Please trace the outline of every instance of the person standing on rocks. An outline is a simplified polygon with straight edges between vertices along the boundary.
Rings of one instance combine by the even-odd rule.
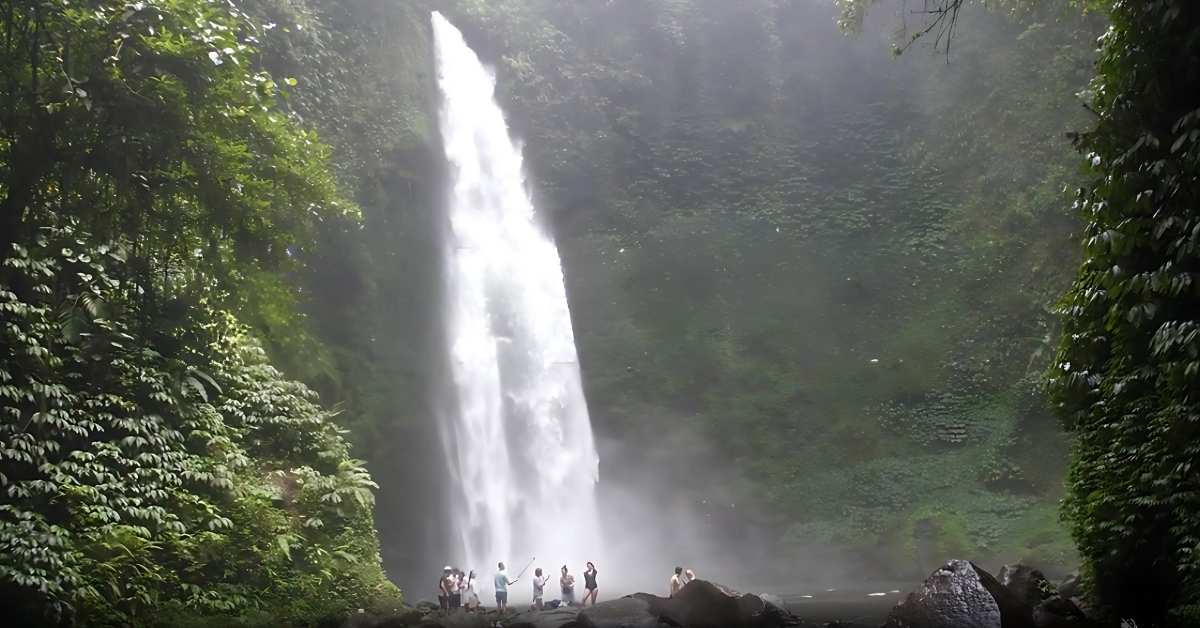
[[[543,571],[540,567],[535,569],[533,581],[533,602],[530,607],[537,610],[542,610],[544,606],[544,586],[548,581],[548,577],[543,576]]]
[[[504,562],[498,563],[498,571],[494,577],[495,597],[498,610],[502,613],[507,607],[507,586],[514,583],[508,580]]]
[[[452,611],[461,608],[462,600],[462,593],[465,586],[463,572],[455,567],[452,573],[452,579],[449,598],[449,607]]]
[[[480,600],[476,592],[474,583],[476,576],[474,570],[471,570],[466,580],[464,596],[464,606],[468,612],[472,612],[480,607]]]
[[[562,602],[569,606],[575,606],[574,586],[575,580],[574,576],[570,574],[567,566],[563,565],[561,569],[562,573],[560,580],[560,585],[562,596]]]
[[[586,607],[589,599],[591,600],[592,606],[596,606],[596,601],[598,589],[597,580],[597,570],[592,562],[588,561],[584,573],[585,587],[586,593],[580,605]]]
[[[669,597],[673,597],[678,594],[685,584],[682,567],[677,566],[674,570],[674,573],[670,579],[669,586]]]
[[[448,565],[444,567],[442,576],[439,580],[438,589],[438,595],[439,605],[442,611],[449,611],[450,607],[450,593],[453,580],[452,572],[453,568]]]

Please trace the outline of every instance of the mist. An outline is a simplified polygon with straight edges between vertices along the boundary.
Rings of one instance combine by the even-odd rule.
[[[286,0],[49,3],[12,0],[0,14],[0,505],[0,597],[16,625],[89,626],[393,627],[834,625],[949,628],[944,618],[972,617],[981,626],[1129,625],[1174,628],[1200,623],[1200,507],[1193,486],[1200,344],[1197,327],[1200,4],[1178,0]]]
[[[890,51],[904,37],[899,13],[880,9],[852,36],[839,31],[832,3],[699,4],[686,13],[639,11],[621,3],[577,9],[534,4],[521,13],[449,7],[446,12],[496,75],[498,97],[513,136],[524,146],[528,192],[558,243],[600,463],[597,495],[603,545],[595,558],[606,592],[663,591],[675,565],[732,586],[777,594],[830,589],[872,589],[916,578],[964,550],[985,564],[1030,558],[1052,574],[1071,570],[1075,557],[1054,513],[1066,462],[1046,465],[1046,454],[1064,460],[1067,442],[1030,379],[1049,357],[1043,346],[1054,325],[1046,309],[1068,276],[1070,219],[1061,213],[1061,181],[1041,164],[1054,162],[1063,174],[1074,163],[1062,130],[1085,121],[1073,94],[1087,82],[1093,26],[1054,9],[1016,19],[976,9],[964,11],[952,53],[919,44],[897,58]],[[390,564],[391,574],[422,595],[458,546],[430,538],[423,559]],[[995,124],[997,145],[959,149],[963,125]],[[926,530],[923,523],[960,508],[967,531]],[[1055,93],[1044,108],[1021,110],[1030,81]],[[436,529],[455,529],[447,508],[420,509]],[[1011,231],[1036,215],[1046,231],[1033,241]],[[975,527],[1029,527],[985,539]],[[411,545],[409,537],[384,530],[384,546]],[[1052,65],[1032,65],[1049,47],[1058,51]],[[990,479],[988,464],[1019,477]],[[970,477],[944,481],[947,464]],[[496,561],[465,566],[487,575]],[[1035,294],[1022,292],[1034,281],[1048,284]],[[1044,158],[1013,161],[1032,149]],[[985,283],[993,293],[982,300],[974,296]],[[526,48],[514,32],[533,32]],[[503,557],[513,570],[527,558]]]

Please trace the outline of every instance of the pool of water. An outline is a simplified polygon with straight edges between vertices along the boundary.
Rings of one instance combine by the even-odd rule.
[[[876,628],[882,624],[891,608],[904,599],[906,593],[898,588],[875,590],[843,590],[835,589],[817,590],[779,596],[787,609],[797,616],[809,622],[820,624],[837,621],[847,626]]]

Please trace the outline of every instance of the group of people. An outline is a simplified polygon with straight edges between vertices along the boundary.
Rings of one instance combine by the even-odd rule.
[[[598,594],[597,571],[593,563],[589,561],[583,573],[585,593],[583,598],[579,605],[587,606],[589,599],[593,607],[596,603]],[[575,591],[575,576],[570,573],[568,566],[562,565],[559,582],[561,597],[561,603],[570,606],[576,606]],[[545,585],[549,582],[549,576],[544,576],[542,568],[536,568],[533,583],[533,601],[530,608],[541,610],[545,607],[544,596]]]
[[[691,568],[685,569],[678,566],[674,568],[674,573],[671,577],[669,583],[669,597],[673,597],[680,592],[687,583],[696,579],[695,573]]]
[[[469,613],[481,608],[480,600],[475,590],[475,573],[472,569],[467,575],[462,570],[446,565],[438,585],[438,596],[441,609],[447,612],[463,608]],[[576,579],[566,564],[562,566],[559,581],[561,597],[559,603],[568,606],[587,606],[589,601],[594,606],[598,598],[597,568],[589,560],[583,573],[585,595],[577,604],[575,592]],[[510,581],[504,563],[500,562],[494,578],[495,597],[497,608],[502,612],[508,608],[508,587],[517,583],[525,570]],[[545,588],[550,579],[539,566],[534,572],[532,583],[532,600],[531,609],[541,610],[546,607]],[[669,582],[669,598],[677,595],[687,583],[697,578],[693,569],[676,566]]]
[[[470,612],[480,607],[480,601],[474,587],[475,573],[472,569],[467,575],[461,570],[448,565],[444,569],[438,584],[438,597],[441,610],[448,611],[464,608]]]
[[[455,567],[445,566],[438,585],[439,604],[442,610],[448,612],[462,608],[470,613],[482,607],[474,585],[475,573],[472,569],[468,575]],[[583,573],[585,594],[580,602],[576,602],[575,589],[576,579],[567,566],[562,566],[559,582],[561,597],[559,604],[570,606],[586,606],[589,600],[594,607],[598,598],[597,568],[589,560]],[[508,587],[518,582],[523,572],[510,581],[504,563],[500,562],[494,578],[495,599],[498,609],[503,612],[508,606]],[[533,580],[533,600],[530,608],[540,610],[546,607],[545,588],[550,579],[540,567],[535,569]]]

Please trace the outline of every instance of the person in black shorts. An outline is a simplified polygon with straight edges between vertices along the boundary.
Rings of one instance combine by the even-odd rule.
[[[449,589],[449,610],[455,610],[461,608],[462,595],[462,591],[464,587],[464,575],[461,570],[455,568],[452,573],[452,578],[451,585]]]
[[[593,563],[589,561],[586,569],[583,574],[585,582],[586,593],[580,605],[586,607],[589,599],[594,607],[596,605],[598,590],[597,579],[597,571]]]
[[[452,566],[446,566],[438,583],[438,592],[439,606],[442,611],[446,612],[450,610],[450,592],[452,585]]]

